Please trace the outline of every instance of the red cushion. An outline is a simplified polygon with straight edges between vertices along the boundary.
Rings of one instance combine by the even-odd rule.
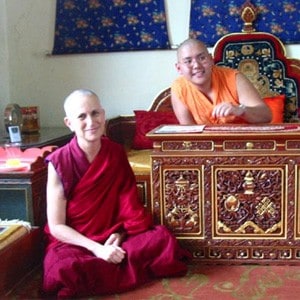
[[[283,123],[284,121],[284,109],[285,95],[277,95],[275,96],[269,97],[265,97],[264,100],[265,102],[269,107],[272,113],[272,119],[271,123]]]
[[[147,137],[146,138],[146,133],[160,125],[173,124],[178,124],[178,120],[173,112],[159,112],[151,111],[138,110],[134,111],[136,120],[136,130],[133,142],[133,149],[148,149],[153,148],[153,141]]]

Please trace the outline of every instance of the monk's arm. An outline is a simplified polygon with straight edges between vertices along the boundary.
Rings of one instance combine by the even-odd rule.
[[[237,90],[239,98],[239,101],[242,106],[243,112],[242,116],[247,122],[252,123],[268,123],[271,121],[272,117],[271,111],[260,96],[258,92],[251,82],[247,78],[246,76],[241,73],[239,73],[236,78],[237,84]]]
[[[242,73],[238,73],[236,77],[237,89],[238,96],[240,105],[236,105],[229,102],[224,102],[217,105],[213,108],[212,116],[217,118],[224,117],[232,115],[237,116],[242,118],[249,123],[268,123],[272,120],[272,115],[270,110],[268,106],[264,103],[255,87],[252,84]]]
[[[183,102],[172,92],[171,93],[171,101],[173,109],[174,112],[177,118],[179,123],[183,125],[191,125],[196,124],[192,115],[189,110]]]
[[[113,263],[117,263],[121,262],[125,254],[124,250],[115,244],[103,245],[92,240],[83,235],[66,224],[66,215],[67,201],[65,197],[62,183],[53,165],[49,161],[48,170],[47,193],[47,216],[50,233],[57,239],[63,242],[83,247],[89,250],[96,256]]]

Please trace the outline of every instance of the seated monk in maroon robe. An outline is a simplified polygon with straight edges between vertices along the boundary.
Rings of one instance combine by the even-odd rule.
[[[122,146],[111,141],[107,137],[103,136],[105,128],[105,114],[98,98],[93,92],[86,90],[77,90],[66,98],[64,106],[66,114],[65,123],[75,134],[70,143],[58,149],[47,157],[48,165],[47,200],[47,218],[48,222],[45,228],[47,243],[44,261],[44,272],[43,289],[45,293],[60,298],[85,297],[89,296],[123,292],[134,288],[156,278],[168,276],[183,276],[187,273],[186,259],[190,254],[180,247],[175,237],[170,233],[166,227],[152,224],[152,218],[146,210],[138,198],[135,178]]]

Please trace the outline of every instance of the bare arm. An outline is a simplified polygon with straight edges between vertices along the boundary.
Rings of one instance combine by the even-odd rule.
[[[249,80],[243,74],[239,73],[236,77],[237,85],[237,91],[240,103],[243,107],[236,106],[230,103],[221,103],[215,107],[212,113],[214,117],[222,117],[231,115],[240,116],[250,123],[267,123],[271,121],[272,117],[271,111],[261,98],[258,92]]]
[[[59,177],[55,169],[51,163],[49,163],[48,168],[47,195],[47,216],[49,228],[52,235],[57,239],[63,242],[83,247],[93,252],[95,256],[99,257],[109,262],[116,263],[120,263],[125,256],[125,251],[119,246],[121,242],[121,236],[117,233],[111,235],[104,245],[96,242],[86,237],[66,224],[66,211],[67,201],[64,195],[63,186]]]
[[[192,115],[189,110],[181,100],[172,92],[171,93],[171,101],[173,109],[174,112],[180,124],[187,125],[189,125],[196,124],[196,123]]]

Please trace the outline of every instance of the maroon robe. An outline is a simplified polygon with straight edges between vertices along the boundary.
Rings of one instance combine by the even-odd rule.
[[[125,152],[122,147],[105,137],[101,139],[101,149],[91,165],[78,145],[75,136],[71,142],[48,156],[47,160],[52,162],[62,181],[68,202],[67,207],[67,224],[84,235],[103,244],[112,233],[125,231],[127,237],[121,246],[126,252],[126,258],[119,264],[109,263],[95,256],[85,248],[61,242],[52,237],[46,225],[45,231],[48,239],[44,264],[44,289],[46,293],[56,294],[60,298],[80,297],[121,292],[131,289],[156,277],[185,275],[187,268],[184,260],[189,254],[180,248],[174,236],[163,226],[153,226],[151,216],[147,212],[138,198],[134,174],[128,162]]]

